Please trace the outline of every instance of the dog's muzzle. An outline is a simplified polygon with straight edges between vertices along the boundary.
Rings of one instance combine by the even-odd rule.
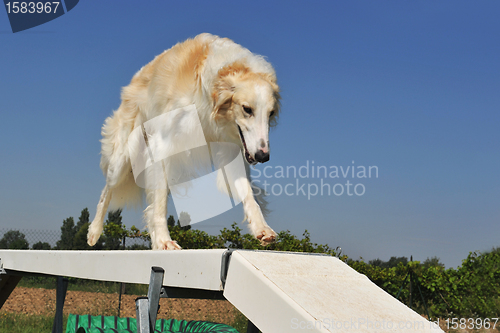
[[[261,150],[259,150],[255,155],[255,159],[257,162],[264,163],[270,160],[270,156],[269,152],[264,152]]]

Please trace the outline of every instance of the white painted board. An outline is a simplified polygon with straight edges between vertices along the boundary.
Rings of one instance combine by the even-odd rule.
[[[90,251],[34,250],[0,250],[0,258],[4,268],[19,271],[73,277],[96,280],[145,284],[149,284],[150,279],[151,267],[156,265],[165,269],[164,284],[169,286],[210,290],[222,290],[220,278],[221,260],[224,249],[218,250],[192,250],[170,251],[150,251],[146,250],[130,251]]]
[[[266,251],[236,251],[232,254],[223,295],[244,314],[263,332],[294,332],[298,331],[317,332],[442,332],[436,325],[427,321],[418,314],[371,282],[365,275],[360,274],[338,259],[330,256]]]

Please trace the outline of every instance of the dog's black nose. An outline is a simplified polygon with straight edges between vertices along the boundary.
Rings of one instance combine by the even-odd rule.
[[[255,160],[258,162],[263,163],[269,161],[270,156],[269,152],[264,152],[261,150],[259,150],[255,155]]]

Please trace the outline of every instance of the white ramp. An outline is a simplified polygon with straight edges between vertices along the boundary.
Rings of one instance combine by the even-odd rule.
[[[236,251],[232,254],[223,295],[263,332],[293,332],[297,331],[318,332],[442,332],[437,325],[429,322],[374,284],[364,275],[360,274],[338,259],[330,256],[266,251]]]
[[[0,259],[4,269],[19,272],[34,273],[97,280],[129,283],[148,284],[150,280],[151,266],[160,266],[165,270],[164,285],[176,287],[210,290],[222,290],[222,285],[220,280],[221,262],[222,254],[227,250],[221,249],[219,250],[193,250],[171,251],[148,251],[144,250],[136,251],[76,251],[54,250],[0,250]]]
[[[36,273],[99,280],[146,284],[150,282],[151,266],[164,268],[163,286],[185,288],[221,293],[264,333],[295,332],[442,332],[436,325],[432,324],[371,282],[366,276],[358,273],[337,258],[325,255],[282,252],[237,250],[232,252],[227,267],[222,260],[227,250],[143,251],[46,251],[24,250],[0,250],[0,261],[4,271],[0,268],[0,300],[5,299],[17,282],[17,274]],[[227,270],[225,285],[221,280],[221,273]]]

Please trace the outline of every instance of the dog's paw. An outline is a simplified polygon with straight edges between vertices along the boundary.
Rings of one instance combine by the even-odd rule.
[[[173,241],[168,241],[164,243],[164,245],[163,249],[166,250],[180,250],[182,249],[178,244],[177,242],[172,240]]]
[[[182,248],[178,245],[176,241],[170,240],[166,240],[168,241],[160,241],[155,244],[157,245],[153,247],[153,250],[181,250]]]
[[[87,237],[87,241],[88,245],[93,246],[96,244],[103,230],[100,228],[93,226],[93,224],[92,223],[89,227]]]
[[[277,234],[271,228],[267,227],[263,227],[262,229],[258,230],[257,231],[255,237],[262,243],[260,244],[264,246],[268,245],[276,240],[277,236]]]

